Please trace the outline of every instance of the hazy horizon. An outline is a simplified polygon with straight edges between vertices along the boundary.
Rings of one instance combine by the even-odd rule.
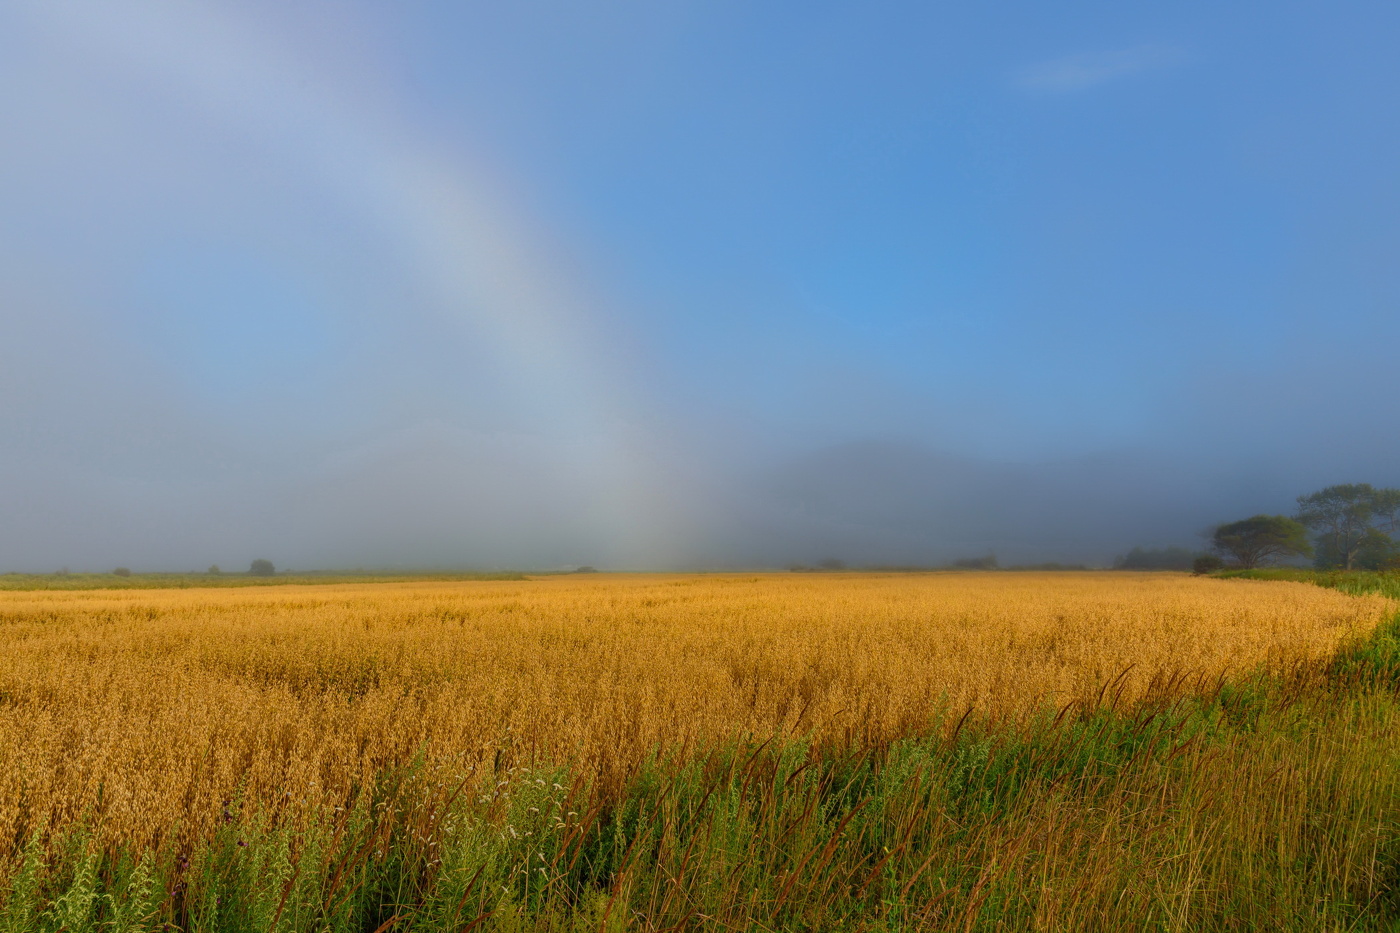
[[[718,569],[816,563],[931,565],[994,551],[1003,563],[1107,563],[1132,547],[1199,546],[1203,527],[1260,512],[1290,513],[1296,496],[1343,481],[1400,486],[1400,397],[1392,347],[1400,336],[1400,7],[1366,3],[1125,8],[1114,4],[653,4],[606,0],[583,9],[549,0],[503,5],[138,0],[115,7],[76,0],[16,0],[0,13],[0,571],[244,569],[256,557],[286,568]]]

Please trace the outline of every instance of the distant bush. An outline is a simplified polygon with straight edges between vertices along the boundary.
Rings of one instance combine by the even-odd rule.
[[[598,572],[596,568],[590,565],[585,565],[577,568],[574,572],[577,573],[596,573]]]
[[[1187,549],[1178,547],[1168,547],[1163,549],[1135,547],[1126,555],[1116,558],[1113,569],[1157,571],[1163,570],[1184,571],[1192,569],[1195,555]]]
[[[220,575],[222,572],[218,565],[214,564],[209,567],[207,571],[208,575]]]
[[[950,566],[956,569],[973,570],[991,570],[999,568],[998,561],[995,555],[990,553],[985,556],[972,558],[963,558],[953,561]]]
[[[132,572],[129,568],[123,567],[117,567],[112,572],[114,575],[122,577],[127,577],[131,576]]]
[[[846,569],[846,565],[844,561],[834,558],[827,558],[818,562],[817,567],[819,570],[830,571],[838,571]]]
[[[1212,554],[1204,554],[1195,558],[1192,564],[1192,572],[1197,575],[1203,575],[1217,572],[1224,569],[1225,565],[1223,560],[1219,556]]]
[[[1067,564],[1056,562],[1044,562],[1046,563],[1014,565],[1004,569],[1011,571],[1030,571],[1051,572],[1074,571],[1085,571],[1091,568],[1084,564]]]
[[[271,576],[275,574],[275,567],[269,560],[263,559],[257,559],[252,562],[248,574],[254,576]]]

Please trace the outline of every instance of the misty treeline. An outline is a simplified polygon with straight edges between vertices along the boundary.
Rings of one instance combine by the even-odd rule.
[[[1127,554],[1116,558],[1113,565],[1114,569],[1133,570],[1191,570],[1195,561],[1199,555],[1188,549],[1180,547],[1152,548],[1135,547]]]
[[[1378,488],[1366,483],[1334,485],[1296,498],[1297,508],[1292,516],[1260,514],[1215,526],[1207,531],[1208,549],[1198,553],[1182,547],[1150,548],[1136,547],[1114,561],[1115,570],[1191,570],[1202,574],[1229,567],[1249,569],[1280,562],[1311,558],[1318,570],[1400,570],[1400,488]]]
[[[1284,560],[1311,557],[1317,569],[1366,570],[1400,569],[1400,544],[1394,537],[1400,529],[1400,488],[1378,488],[1364,483],[1335,485],[1298,497],[1296,514],[1290,516],[1262,514],[1217,526],[1211,532],[1211,549],[1218,558],[1239,567],[1248,569]]]

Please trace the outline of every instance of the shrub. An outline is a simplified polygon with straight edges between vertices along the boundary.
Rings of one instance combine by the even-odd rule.
[[[127,577],[131,576],[132,572],[129,568],[123,567],[117,567],[112,572],[114,575],[122,577]]]
[[[1177,570],[1184,571],[1193,568],[1193,553],[1182,547],[1152,548],[1134,547],[1128,554],[1115,560],[1113,569],[1132,570]]]
[[[253,576],[271,576],[275,574],[275,568],[271,561],[264,559],[255,559],[251,564],[248,573]]]
[[[1192,570],[1195,575],[1203,575],[1217,572],[1223,569],[1225,565],[1223,560],[1219,556],[1211,554],[1205,554],[1195,558],[1192,564]]]

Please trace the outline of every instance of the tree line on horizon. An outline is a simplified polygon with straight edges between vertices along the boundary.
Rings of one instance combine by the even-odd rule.
[[[1314,567],[1321,570],[1381,570],[1400,569],[1400,544],[1395,537],[1400,528],[1400,489],[1374,487],[1367,483],[1334,485],[1297,498],[1297,510],[1292,516],[1260,514],[1217,526],[1210,532],[1211,552],[1196,559],[1193,567],[1200,573],[1229,566],[1250,569],[1295,558],[1312,558]]]
[[[1361,483],[1334,485],[1297,498],[1297,510],[1292,516],[1261,514],[1218,525],[1203,533],[1210,540],[1207,552],[1194,552],[1184,547],[1135,548],[1113,560],[1114,570],[1191,570],[1200,574],[1228,568],[1250,569],[1299,558],[1312,558],[1314,568],[1321,570],[1400,570],[1400,489]],[[943,566],[947,569],[1000,570],[996,555],[990,554],[958,559]],[[846,562],[829,557],[813,566],[794,565],[790,571],[846,570]],[[272,576],[277,573],[271,561],[257,558],[251,564],[247,576]],[[1011,567],[1006,569],[1089,569],[1083,565],[1042,564]],[[922,566],[865,568],[891,570],[926,570],[935,568]],[[133,572],[124,566],[110,572],[125,577]],[[210,576],[223,574],[216,564],[206,571]],[[591,572],[593,567],[583,567],[575,572]],[[58,576],[68,575],[67,567],[57,572]]]

